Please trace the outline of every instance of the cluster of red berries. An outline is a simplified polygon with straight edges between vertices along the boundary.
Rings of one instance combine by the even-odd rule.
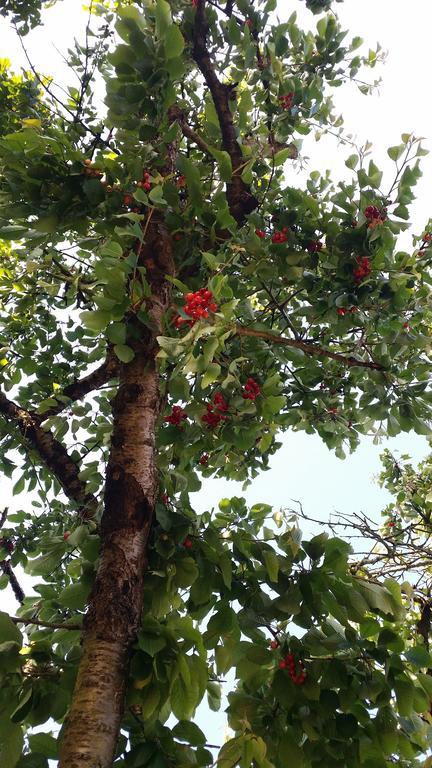
[[[357,284],[361,283],[363,279],[367,278],[371,272],[370,258],[366,257],[357,257],[356,261],[358,266],[354,268],[353,272],[354,280]]]
[[[183,420],[187,419],[187,413],[179,406],[173,405],[171,414],[165,417],[164,421],[174,426],[181,427]]]
[[[242,394],[243,399],[248,399],[253,401],[260,395],[261,391],[259,386],[255,380],[251,378],[248,378],[246,383],[244,387],[244,390]]]
[[[306,672],[303,663],[300,659],[298,662],[299,674],[296,673],[296,664],[294,656],[292,653],[288,653],[279,663],[279,669],[288,669],[289,674],[293,683],[297,685],[303,685],[306,679]]]
[[[9,539],[5,538],[0,538],[0,547],[2,547],[6,549],[11,554],[14,550],[14,546],[13,542]]]
[[[323,244],[319,241],[315,240],[311,240],[307,242],[306,247],[309,253],[314,253],[319,252],[323,249]]]
[[[365,208],[364,213],[365,217],[368,221],[368,227],[373,228],[381,224],[386,220],[387,216],[387,210],[384,208],[381,210],[375,206],[371,205]]]
[[[288,231],[289,231],[288,227],[283,227],[281,231],[277,231],[273,234],[271,238],[271,242],[275,244],[281,244],[286,242],[288,238],[287,235]]]
[[[425,233],[422,237],[422,243],[420,247],[419,253],[418,255],[422,258],[425,254],[425,249],[428,247],[432,240],[432,234],[430,233]]]
[[[149,180],[151,175],[146,169],[143,173],[142,180],[136,183],[139,188],[145,189],[143,190],[147,191],[151,191],[151,184]]]
[[[213,402],[206,405],[206,413],[203,415],[202,420],[209,428],[215,428],[219,425],[221,421],[227,419],[226,413],[228,410],[228,404],[224,397],[221,393],[216,393],[213,398]]]
[[[353,313],[358,311],[358,307],[357,306],[353,306],[349,309],[345,308],[337,308],[337,314],[341,316],[345,316],[348,313]]]
[[[292,108],[294,97],[294,92],[290,92],[285,95],[283,95],[279,97],[279,101],[280,105],[283,110],[288,110]]]
[[[174,320],[174,324],[177,329],[181,328],[184,324],[188,324],[191,328],[198,320],[208,318],[210,312],[216,312],[218,307],[213,298],[213,293],[206,288],[202,288],[197,291],[185,294],[185,301],[184,312],[191,318],[188,320],[179,316]]]
[[[199,464],[203,466],[205,466],[208,464],[209,456],[207,453],[203,453],[200,458],[199,460]]]
[[[371,205],[365,208],[364,213],[367,220],[377,219],[386,220],[386,210],[384,209],[381,210],[375,206]]]

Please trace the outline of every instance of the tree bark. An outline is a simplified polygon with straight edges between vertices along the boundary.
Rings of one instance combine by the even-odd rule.
[[[59,768],[107,768],[112,765],[122,718],[129,660],[141,615],[147,544],[158,490],[155,442],[156,428],[162,405],[156,359],[158,349],[156,338],[162,331],[163,316],[170,302],[170,286],[164,275],[174,273],[170,238],[161,221],[152,221],[146,232],[146,245],[137,249],[153,292],[146,306],[152,330],[132,319],[130,323],[128,343],[134,348],[135,357],[132,362],[121,367],[118,392],[113,405],[114,422],[111,449],[106,478],[104,511],[101,523],[102,550],[100,563],[84,624],[82,656],[72,702],[63,730],[60,751]]]

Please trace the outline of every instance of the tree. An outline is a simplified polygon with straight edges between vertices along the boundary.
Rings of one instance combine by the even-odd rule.
[[[354,177],[349,185],[312,173],[304,190],[285,182],[305,136],[319,130],[342,130],[332,111],[331,92],[378,58],[357,53],[361,39],[348,44],[328,1],[307,0],[306,6],[319,17],[315,33],[300,30],[294,13],[283,24],[272,23],[273,1],[98,3],[92,33],[69,57],[81,81],[63,100],[55,86],[31,67],[26,79],[39,94],[20,109],[22,127],[8,126],[0,139],[2,271],[1,464],[6,477],[16,472],[14,494],[28,493],[31,509],[3,515],[3,585],[9,580],[22,604],[16,617],[0,616],[2,759],[6,766],[44,766],[58,755],[55,738],[31,730],[51,718],[60,724],[60,766],[120,766],[211,765],[215,759],[192,716],[206,692],[212,709],[220,705],[220,677],[234,668],[237,686],[230,696],[229,717],[234,736],[217,755],[220,766],[344,765],[414,765],[427,746],[428,726],[417,714],[429,710],[430,683],[396,637],[405,616],[397,582],[374,583],[349,571],[347,543],[321,535],[303,544],[296,524],[259,503],[247,511],[243,499],[222,500],[218,513],[195,514],[190,496],[210,475],[248,481],[267,467],[283,429],[315,431],[340,458],[357,446],[360,435],[413,429],[427,435],[430,415],[429,269],[432,237],[426,229],[410,253],[397,250],[397,236],[406,226],[423,148],[410,134],[388,150],[397,170],[387,192],[367,146],[346,158]],[[40,580],[37,598],[22,596],[13,569],[19,564]],[[26,24],[37,23],[41,4],[4,6]],[[105,80],[107,115],[92,99],[95,76]],[[173,729],[164,725],[171,712],[179,720]]]

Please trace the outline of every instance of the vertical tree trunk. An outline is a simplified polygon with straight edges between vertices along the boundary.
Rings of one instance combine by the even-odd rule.
[[[101,560],[86,616],[83,640],[83,652],[76,685],[61,744],[59,767],[64,768],[107,768],[112,765],[122,718],[130,650],[135,638],[141,615],[146,549],[158,487],[158,480],[155,459],[155,431],[161,408],[161,397],[155,357],[157,350],[156,336],[161,333],[163,315],[169,303],[170,293],[164,274],[172,274],[171,241],[162,224],[153,222],[140,257],[140,263],[145,266],[153,293],[147,305],[153,329],[150,333],[141,323],[131,321],[128,341],[135,351],[134,361],[121,367],[119,389],[113,404],[114,427],[105,488],[105,504],[101,527],[102,545]]]

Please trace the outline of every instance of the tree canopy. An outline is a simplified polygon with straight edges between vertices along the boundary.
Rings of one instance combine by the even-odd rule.
[[[407,133],[387,152],[395,167],[393,178],[385,179],[368,146],[346,149],[350,182],[312,171],[305,185],[295,182],[304,143],[318,131],[335,131],[345,151],[343,125],[332,104],[332,91],[352,81],[366,94],[371,90],[357,74],[376,65],[380,50],[363,53],[363,41],[342,31],[331,0],[306,0],[314,30],[301,29],[295,13],[275,21],[276,0],[167,0],[120,2],[91,3],[86,36],[67,57],[80,82],[63,90],[31,65],[19,76],[6,60],[0,66],[0,337],[0,471],[13,480],[19,508],[1,516],[1,587],[11,585],[20,604],[16,617],[0,614],[0,763],[7,768],[45,768],[51,758],[63,766],[154,768],[208,766],[255,768],[420,766],[430,738],[431,660],[425,635],[417,632],[413,594],[372,561],[354,566],[346,539],[322,533],[304,542],[295,515],[258,503],[248,509],[242,497],[222,500],[217,511],[195,512],[193,494],[212,476],[249,482],[267,468],[285,430],[315,432],[340,459],[356,448],[362,435],[430,434],[430,275],[432,224],[413,236],[413,249],[401,250],[398,237],[407,227],[424,149],[419,139]],[[205,695],[211,710],[218,709],[229,674],[228,718],[233,737],[216,749],[193,720]],[[43,18],[41,2],[8,2],[0,9],[23,34]],[[418,551],[427,545],[429,519],[416,510],[417,499],[396,487],[401,518],[427,525],[415,542]],[[14,571],[20,566],[35,579],[35,596],[25,596]],[[103,105],[94,96],[94,82],[105,85]],[[385,480],[391,485],[394,467],[387,457]],[[58,740],[52,733],[52,720],[61,727]],[[429,482],[428,463],[419,474]]]

